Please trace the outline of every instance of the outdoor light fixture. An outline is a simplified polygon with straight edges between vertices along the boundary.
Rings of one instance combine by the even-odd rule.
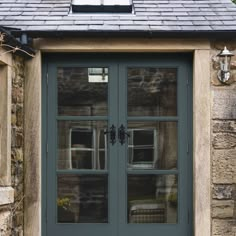
[[[226,46],[225,46],[221,53],[218,54],[218,55],[220,59],[220,70],[218,72],[218,79],[223,83],[227,82],[229,80],[230,76],[230,66],[231,58],[234,54],[229,51]]]

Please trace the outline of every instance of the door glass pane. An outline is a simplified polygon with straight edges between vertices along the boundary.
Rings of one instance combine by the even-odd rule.
[[[103,133],[107,128],[107,121],[58,121],[58,169],[107,169],[107,135]]]
[[[128,223],[136,223],[140,224],[145,223],[177,223],[178,201],[178,179],[176,175],[128,175],[128,200],[127,207],[128,205],[127,213]]]
[[[60,67],[57,71],[58,95],[58,114],[66,116],[86,116],[107,115],[108,112],[107,107],[108,83],[108,68],[99,68],[77,67]]]
[[[58,180],[57,208],[57,219],[58,223],[108,223],[108,184],[107,175],[59,175],[57,180]]]
[[[177,169],[177,148],[178,144],[177,137],[177,122],[162,122],[154,121],[152,122],[128,122],[128,131],[129,135],[128,142],[128,154],[127,162],[129,169]]]
[[[150,67],[146,68],[144,67],[140,68],[128,68],[128,116],[177,116],[177,68],[158,68]]]

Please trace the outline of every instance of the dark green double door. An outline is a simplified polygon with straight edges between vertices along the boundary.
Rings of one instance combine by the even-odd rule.
[[[45,147],[43,162],[43,235],[72,236],[76,235],[87,236],[155,236],[191,236],[192,211],[192,165],[190,152],[191,148],[191,109],[190,62],[185,56],[136,54],[132,55],[107,55],[81,54],[77,56],[70,55],[62,57],[48,56],[45,65],[45,77],[49,78],[43,82],[44,126],[43,143]]]

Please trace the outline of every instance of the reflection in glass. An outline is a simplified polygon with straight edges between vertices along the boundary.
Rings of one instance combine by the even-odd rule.
[[[88,78],[90,83],[99,83],[108,82],[108,68],[88,68]]]
[[[177,115],[177,69],[173,68],[155,68],[150,67],[146,68],[128,68],[128,116],[173,116]]]
[[[107,169],[107,135],[103,133],[107,128],[107,122],[103,121],[58,121],[58,169]]]
[[[58,217],[57,219],[58,223],[108,223],[108,191],[107,176],[105,175],[66,175],[59,175],[58,178],[57,213]]]
[[[128,223],[140,223],[138,224],[147,223],[177,223],[178,201],[178,180],[176,175],[128,175],[128,207],[127,211],[128,219]]]
[[[107,106],[108,84],[108,68],[97,68],[75,67],[60,67],[57,72],[58,94],[58,114],[68,116],[88,116],[103,115],[107,115]]]
[[[128,122],[128,131],[129,135],[128,142],[128,169],[177,169],[177,122],[160,122],[156,121],[148,122]]]

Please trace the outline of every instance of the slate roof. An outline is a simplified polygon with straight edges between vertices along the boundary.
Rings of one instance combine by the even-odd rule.
[[[99,14],[83,13],[71,13],[71,0],[0,0],[0,25],[8,27],[18,28],[24,31],[35,32],[33,31],[61,32],[65,31],[86,32],[94,31],[103,32],[109,31],[120,32],[130,31],[131,32],[143,31],[154,32],[163,32],[170,31],[179,32],[198,31],[208,32],[223,31],[227,32],[231,31],[236,32],[236,5],[229,0],[133,0],[134,9],[133,13],[125,13],[121,14],[113,13],[103,13]]]

